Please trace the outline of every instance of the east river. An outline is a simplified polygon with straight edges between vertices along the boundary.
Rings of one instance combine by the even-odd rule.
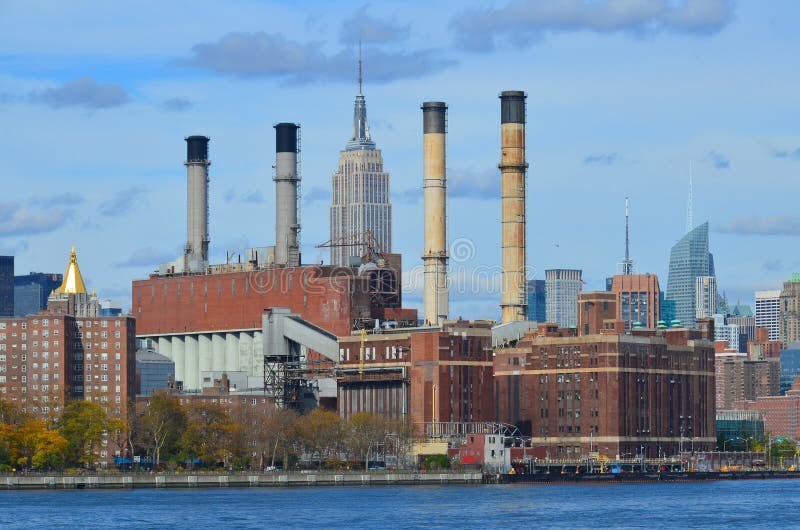
[[[320,529],[393,528],[633,528],[800,528],[800,480],[727,480],[718,482],[684,483],[451,486],[263,488],[15,491],[0,491],[0,528],[191,528],[195,529],[276,528]]]

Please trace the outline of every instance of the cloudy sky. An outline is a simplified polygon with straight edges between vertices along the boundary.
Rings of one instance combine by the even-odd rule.
[[[419,265],[422,248],[421,192],[422,142],[420,102],[439,99],[448,103],[449,229],[455,285],[451,316],[499,317],[496,271],[499,260],[499,91],[524,90],[528,95],[528,253],[532,276],[543,279],[545,268],[582,267],[588,288],[602,288],[624,253],[624,198],[630,196],[632,254],[640,272],[657,272],[665,289],[669,248],[685,233],[689,164],[694,168],[694,224],[709,220],[719,285],[731,300],[752,301],[754,290],[773,288],[799,267],[800,97],[798,7],[795,1],[673,0],[507,0],[485,2],[210,1],[135,2],[0,0],[0,175],[0,253],[14,253],[17,271],[62,272],[73,243],[89,286],[129,308],[130,282],[180,254],[185,238],[185,135],[211,136],[211,261],[223,263],[226,253],[274,243],[273,123],[289,121],[302,123],[302,249],[305,262],[328,260],[328,251],[314,246],[327,240],[330,178],[351,131],[358,40],[363,42],[365,91],[372,131],[392,178],[395,247],[408,270]],[[420,306],[419,291],[406,292],[407,306]]]

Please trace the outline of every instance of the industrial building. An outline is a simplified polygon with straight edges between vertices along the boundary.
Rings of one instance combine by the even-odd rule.
[[[612,458],[639,455],[649,458],[679,454],[683,440],[692,441],[696,450],[712,450],[716,443],[714,424],[715,407],[713,325],[707,321],[701,331],[682,328],[658,329],[635,328],[628,335],[604,325],[598,333],[590,328],[590,335],[580,333],[581,329],[561,328],[554,324],[539,324],[538,329],[527,333],[515,344],[495,350],[494,365],[496,421],[516,425],[523,434],[531,437],[532,454],[540,458],[580,458],[594,452]],[[615,315],[614,302],[609,296],[608,307],[595,303],[589,306],[590,311]],[[588,317],[589,321],[611,323],[616,320],[597,315]]]

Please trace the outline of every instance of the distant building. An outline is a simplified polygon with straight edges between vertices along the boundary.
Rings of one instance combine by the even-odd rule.
[[[780,304],[781,290],[769,290],[767,291],[757,291],[755,294],[755,309],[756,327],[761,328],[765,328],[769,330],[769,335],[768,340],[772,341],[776,341],[780,340],[781,333],[780,326]]]
[[[745,400],[754,400],[759,397],[779,395],[780,385],[780,362],[777,358],[758,360],[749,359],[746,355],[738,353],[718,353],[715,357],[716,387],[716,401],[718,410],[736,408],[736,403]]]
[[[660,296],[660,319],[658,320],[665,322],[668,326],[672,321],[676,319],[676,305],[674,300],[667,300],[665,291],[661,291]]]
[[[682,325],[688,327],[696,327],[695,296],[696,278],[700,276],[715,276],[713,258],[709,250],[708,223],[706,222],[692,229],[672,247],[670,255],[669,270],[666,298],[675,302],[675,318],[681,321]]]
[[[747,352],[748,343],[755,340],[755,335],[756,323],[755,316],[751,315],[744,315],[742,316],[728,316],[726,320],[728,324],[737,325],[739,329],[739,351],[743,353]]]
[[[150,397],[156,390],[167,390],[174,386],[175,380],[175,363],[170,359],[153,351],[143,350],[136,351],[136,395]]]
[[[713,314],[714,324],[714,335],[715,341],[724,341],[728,343],[729,348],[737,352],[741,352],[739,340],[740,340],[740,330],[737,324],[730,324],[726,322],[726,317],[721,314]]]
[[[695,278],[695,319],[701,319],[710,318],[717,313],[717,293],[716,278],[713,276],[699,276]]]
[[[578,294],[582,289],[582,271],[573,269],[552,269],[545,271],[546,281],[546,321],[555,323],[564,328],[578,326]]]
[[[537,330],[528,332],[515,345],[496,349],[493,360],[497,402],[497,421],[517,426],[523,435],[532,437],[529,454],[538,458],[581,459],[594,452],[610,458],[642,454],[647,458],[679,454],[683,440],[692,440],[695,450],[712,450],[716,446],[714,375],[713,367],[714,351],[707,328],[701,331],[682,328],[658,329],[634,329],[628,334],[605,330],[600,334],[583,335],[580,329],[560,329],[551,324],[540,324]],[[588,308],[599,313],[616,314],[615,302],[610,298],[608,308],[597,302]],[[589,322],[607,321],[602,314],[586,316]]]
[[[24,275],[19,275],[14,277],[14,315],[20,317],[34,314],[47,308],[47,302],[50,295],[53,291],[60,287],[63,280],[63,274],[47,273],[41,273],[31,272],[30,274]]]
[[[625,329],[629,330],[633,328],[634,323],[639,322],[641,327],[655,328],[660,317],[660,312],[661,293],[657,276],[653,274],[631,274],[627,275],[614,275],[611,289],[616,295],[617,318],[625,323]]]
[[[14,256],[0,256],[0,317],[14,317]]]
[[[55,314],[67,314],[79,317],[96,317],[100,315],[100,304],[96,292],[87,290],[78,265],[76,252],[73,245],[71,252],[70,259],[60,287],[49,295],[47,308],[48,312]]]
[[[546,280],[530,280],[527,284],[528,313],[527,318],[532,321],[539,322],[546,322],[546,310],[547,306],[546,299]]]
[[[584,336],[624,332],[624,323],[617,319],[616,294],[602,291],[579,292],[578,299],[578,330]]]
[[[781,394],[785,394],[791,387],[796,377],[800,376],[800,343],[791,343],[787,348],[780,351],[780,364],[781,368],[780,383],[780,390]]]
[[[793,440],[800,440],[800,377],[796,377],[790,389],[782,396],[759,397],[755,400],[741,402],[736,404],[737,409],[757,411],[763,414],[766,429],[774,437],[787,437]]]
[[[754,359],[758,359],[779,358],[783,343],[776,341],[772,341],[768,340],[769,330],[766,328],[756,328],[755,339],[749,342],[747,350],[749,358]]]
[[[369,130],[365,98],[362,94],[361,63],[359,58],[358,92],[355,101],[352,135],[345,148],[340,154],[337,171],[333,175],[330,214],[331,265],[349,267],[353,257],[361,258],[368,230],[384,254],[391,252],[392,240],[392,207],[390,201],[390,174],[384,171],[382,153],[376,147]]]
[[[765,436],[765,426],[764,417],[762,413],[758,411],[744,410],[718,410],[716,414],[716,427],[717,437],[719,440],[728,441],[726,450],[737,450],[736,442],[756,437],[760,438]],[[741,450],[747,450],[743,442]]]
[[[779,339],[785,343],[800,341],[800,273],[794,273],[790,277],[784,284],[780,296],[780,335]]]

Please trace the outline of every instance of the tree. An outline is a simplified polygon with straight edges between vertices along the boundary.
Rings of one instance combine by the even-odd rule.
[[[360,462],[364,462],[365,469],[369,468],[370,457],[373,449],[380,445],[385,443],[387,435],[387,422],[383,416],[368,412],[359,412],[352,415],[347,424],[347,440],[349,449],[353,455],[358,457]]]
[[[272,412],[268,420],[264,425],[264,435],[263,439],[266,447],[270,452],[270,465],[274,468],[276,460],[276,456],[279,450],[283,453],[283,457],[282,461],[285,468],[288,462],[287,454],[293,434],[295,424],[298,420],[298,413],[291,409],[276,408]]]
[[[295,424],[294,433],[297,441],[312,458],[316,455],[320,469],[326,457],[334,454],[341,443],[343,432],[341,419],[335,412],[318,408],[307,415],[301,417]]]
[[[67,457],[69,446],[68,440],[57,431],[48,429],[45,422],[31,419],[21,426],[15,427],[8,438],[9,442],[8,446],[10,461],[16,466],[24,468],[37,468],[41,469],[62,468]]]
[[[202,402],[192,406],[189,410],[186,428],[180,440],[182,451],[189,459],[198,458],[208,463],[214,463],[223,462],[227,468],[232,444],[238,426],[232,422],[227,412],[220,405]]]
[[[106,413],[101,406],[94,402],[83,400],[78,400],[68,403],[59,421],[60,432],[69,443],[68,454],[68,460],[74,462],[90,466],[94,463],[96,448],[100,444],[103,434],[106,429],[108,418]]]
[[[158,391],[153,394],[143,414],[138,418],[138,431],[142,444],[146,447],[147,453],[153,457],[155,467],[159,465],[162,451],[174,456],[178,448],[178,441],[186,426],[186,415],[177,397],[165,391]]]

